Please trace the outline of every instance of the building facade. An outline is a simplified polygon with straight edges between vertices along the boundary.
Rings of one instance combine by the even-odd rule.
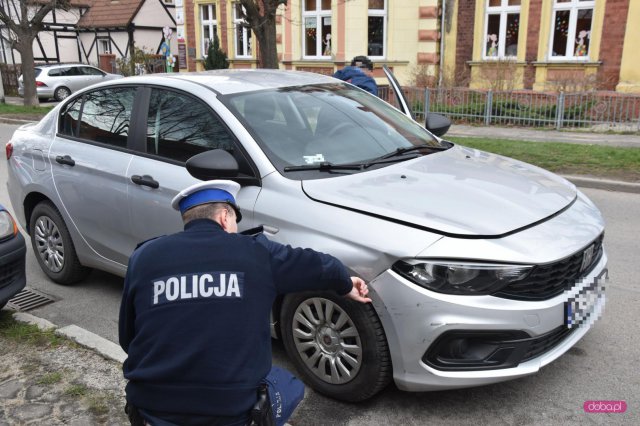
[[[444,55],[442,68],[449,81],[475,88],[554,90],[582,90],[601,89],[628,92],[640,92],[640,59],[633,51],[640,36],[640,1],[633,0],[444,0],[451,12],[447,14],[444,35]]]
[[[350,62],[353,57],[359,55],[368,55],[375,64],[374,75],[383,83],[381,66],[386,63],[405,84],[411,84],[417,76],[436,79],[439,56],[439,23],[438,0],[391,1],[387,0],[288,0],[287,4],[279,7],[277,17],[277,47],[281,68],[331,74]],[[176,4],[178,29],[180,48],[186,57],[185,71],[202,70],[207,47],[214,33],[219,37],[221,48],[228,54],[231,68],[253,68],[258,66],[257,52],[251,30],[242,22],[239,3],[229,0],[185,0]]]

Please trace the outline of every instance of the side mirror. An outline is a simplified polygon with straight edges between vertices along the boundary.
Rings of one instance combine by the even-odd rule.
[[[224,150],[220,149],[214,149],[196,155],[188,159],[186,163],[186,170],[194,177],[201,180],[208,180],[224,178],[230,178],[237,177],[239,170],[239,166],[236,160],[231,154]]]
[[[438,137],[442,136],[447,133],[451,125],[451,120],[447,117],[443,115],[434,113],[428,113],[427,117],[425,121],[425,128]]]

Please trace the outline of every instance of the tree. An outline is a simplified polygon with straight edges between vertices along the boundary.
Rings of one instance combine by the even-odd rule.
[[[55,9],[69,10],[71,0],[13,0],[1,2],[0,7],[0,20],[9,31],[10,43],[11,48],[15,49],[21,54],[21,70],[23,78],[24,92],[24,104],[34,106],[39,105],[36,89],[33,48],[33,43],[37,35],[46,28],[43,21],[48,14]]]
[[[207,54],[207,57],[204,63],[205,70],[222,69],[226,69],[229,65],[227,56],[225,52],[220,49],[218,36],[214,32],[214,37],[212,41],[210,41]]]
[[[276,69],[279,68],[279,64],[277,55],[276,36],[276,26],[275,19],[277,8],[282,4],[286,5],[288,0],[240,0],[243,18],[252,30],[258,42],[260,67]]]

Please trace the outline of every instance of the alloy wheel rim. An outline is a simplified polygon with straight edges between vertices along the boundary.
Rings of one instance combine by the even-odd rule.
[[[328,383],[335,384],[344,384],[354,379],[360,370],[362,363],[362,345],[360,336],[355,325],[347,313],[339,306],[330,300],[322,298],[310,298],[301,303],[296,310],[293,319],[293,337],[296,349],[299,355],[309,370],[319,378]]]
[[[55,223],[48,216],[41,216],[36,221],[34,232],[37,253],[42,261],[51,272],[60,272],[64,266],[64,246],[61,234]]]

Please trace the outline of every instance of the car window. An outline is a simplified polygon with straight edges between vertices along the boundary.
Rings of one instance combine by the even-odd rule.
[[[151,94],[147,122],[147,152],[156,155],[183,162],[195,155],[205,151],[218,148],[232,151],[234,146],[233,138],[218,118],[214,115],[209,107],[200,101],[184,94],[167,90],[153,89]]]
[[[48,71],[48,76],[60,76],[61,74],[62,68],[56,68]]]
[[[82,98],[83,103],[77,132],[77,136],[84,139],[123,148],[127,147],[127,141],[130,124],[130,120],[134,97],[135,88],[112,88],[97,90],[87,93]],[[75,100],[63,113],[61,120],[61,132],[75,137],[73,120],[77,120],[79,100]]]
[[[64,134],[62,135],[77,137],[78,135],[78,128],[80,113],[82,102],[82,98],[80,97],[66,105],[63,109],[60,116],[59,129],[59,133]]]
[[[96,76],[100,76],[105,74],[101,71],[97,69],[90,67],[79,67],[81,74],[85,75]]]
[[[229,96],[224,99],[233,113],[241,119],[276,166],[280,168],[327,162],[338,164],[361,163],[404,148],[427,145],[440,148],[440,143],[422,127],[387,103],[362,91],[343,84],[328,84],[324,85],[292,87],[243,93]]]

